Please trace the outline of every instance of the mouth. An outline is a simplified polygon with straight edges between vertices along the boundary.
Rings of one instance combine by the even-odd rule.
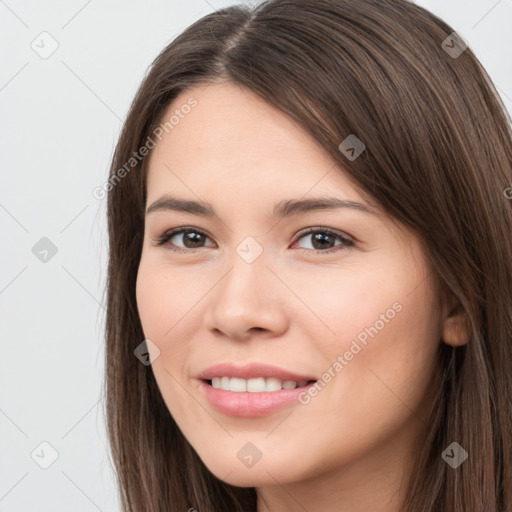
[[[316,384],[318,380],[298,381],[283,381],[273,378],[259,378],[247,379],[224,377],[215,377],[211,379],[199,379],[199,388],[204,397],[215,410],[225,415],[233,417],[254,418],[268,416],[282,408],[301,405],[301,396],[308,393],[309,389]]]
[[[313,375],[308,375],[283,368],[263,363],[254,362],[236,363],[227,361],[210,367],[204,370],[196,377],[201,391],[211,406],[219,412],[233,417],[259,417],[267,415],[287,406],[297,405],[301,403],[300,398],[305,393],[317,382]]]

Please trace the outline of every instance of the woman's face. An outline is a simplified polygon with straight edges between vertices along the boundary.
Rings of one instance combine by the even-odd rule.
[[[400,230],[385,215],[368,204],[344,172],[309,135],[288,118],[249,91],[225,82],[183,91],[166,112],[164,122],[176,116],[150,154],[144,241],[137,282],[137,304],[144,332],[153,358],[152,370],[169,411],[197,454],[216,477],[236,486],[259,486],[298,483],[341,472],[367,476],[403,467],[417,447],[431,399],[432,379],[441,332],[441,308],[437,287],[418,239],[406,229]],[[321,198],[352,202],[342,206],[328,208],[310,203]],[[174,229],[186,227],[189,232],[168,236],[160,246],[155,242]]]

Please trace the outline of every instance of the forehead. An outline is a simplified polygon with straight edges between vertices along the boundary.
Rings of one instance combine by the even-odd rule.
[[[267,103],[249,90],[230,83],[215,83],[196,86],[181,93],[167,108],[162,118],[162,124],[173,118],[172,127],[162,133],[162,139],[151,152],[148,170],[148,194],[159,193],[163,188],[184,185],[175,182],[182,180],[195,190],[211,191],[228,186],[233,190],[241,190],[248,186],[255,192],[267,193],[271,189],[285,191],[295,196],[301,196],[312,190],[322,194],[337,192],[351,194],[351,198],[360,197],[354,185],[343,170],[319,144],[300,126],[285,114]],[[196,104],[188,109],[188,104]]]

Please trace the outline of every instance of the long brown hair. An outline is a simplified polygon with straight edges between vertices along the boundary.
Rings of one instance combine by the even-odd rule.
[[[162,120],[164,110],[182,90],[222,77],[247,88],[298,122],[339,163],[358,186],[396,220],[420,235],[440,282],[466,315],[470,328],[469,344],[455,348],[439,343],[439,365],[442,377],[425,442],[419,451],[403,510],[414,512],[510,512],[512,508],[512,199],[512,121],[489,77],[469,47],[465,49],[448,24],[422,8],[404,0],[272,0],[251,8],[239,6],[226,8],[201,18],[175,39],[156,57],[132,104],[113,157],[108,188],[109,261],[107,290],[105,404],[110,444],[124,512],[162,511],[236,512],[256,511],[256,489],[230,486],[210,473],[177,427],[160,394],[150,366],[142,365],[133,353],[144,337],[137,310],[135,287],[144,231],[146,158],[140,158],[127,169],[126,163],[143,146]],[[469,453],[467,461],[453,470],[440,455],[455,440]],[[338,147],[352,133],[367,146],[359,157],[350,161]]]

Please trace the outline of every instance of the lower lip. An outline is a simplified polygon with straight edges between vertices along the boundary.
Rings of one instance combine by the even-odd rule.
[[[205,381],[199,380],[200,389],[212,406],[220,412],[231,416],[244,417],[259,417],[264,416],[293,403],[299,404],[298,396],[303,392],[307,392],[309,388],[315,384],[314,382],[305,386],[293,389],[283,389],[279,391],[269,392],[237,392],[227,391],[213,387]]]

